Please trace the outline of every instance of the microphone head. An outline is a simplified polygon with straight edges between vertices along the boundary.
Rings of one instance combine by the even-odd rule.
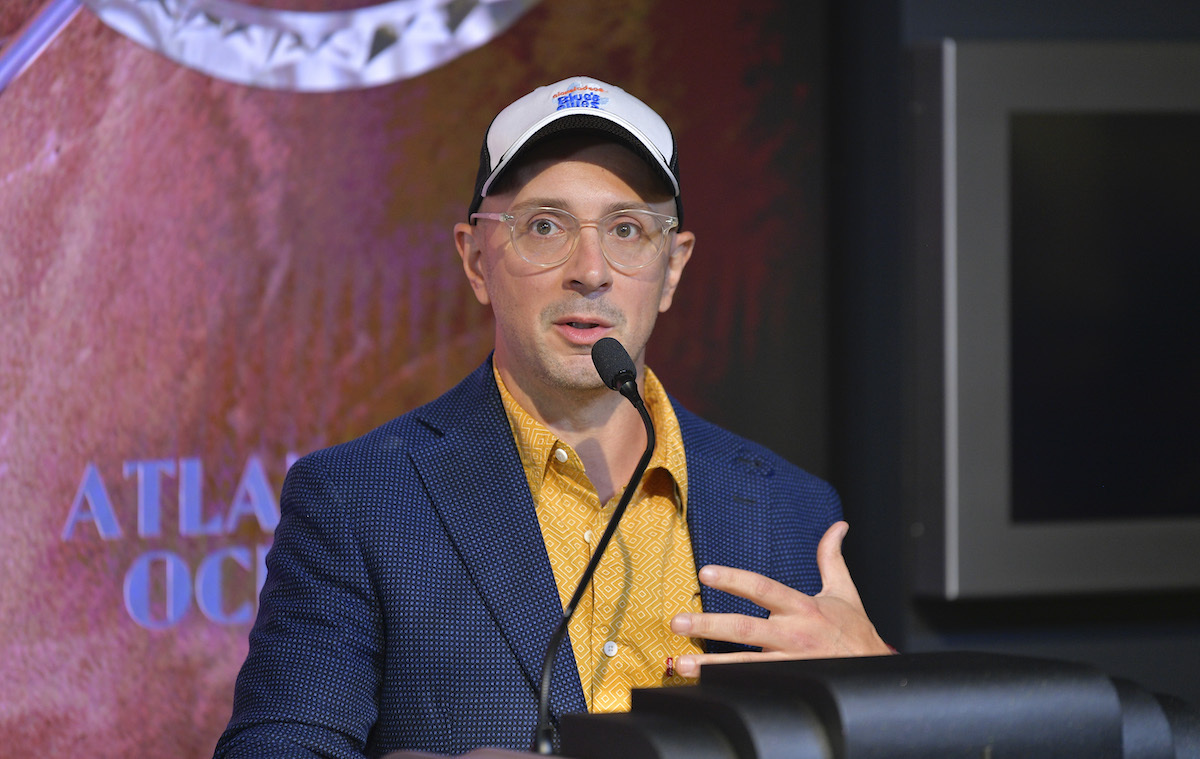
[[[622,384],[636,380],[636,369],[631,358],[619,341],[610,337],[604,337],[593,344],[591,352],[592,359],[598,373],[603,382],[611,389],[618,390]]]

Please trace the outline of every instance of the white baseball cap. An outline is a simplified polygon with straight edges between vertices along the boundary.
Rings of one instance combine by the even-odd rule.
[[[672,189],[677,203],[677,216],[682,217],[677,148],[672,132],[664,120],[645,103],[620,88],[589,77],[573,77],[539,88],[515,101],[499,113],[488,128],[483,144],[475,191],[468,215],[475,213],[497,179],[526,151],[545,138],[568,131],[583,130],[603,132],[631,149],[651,166]]]

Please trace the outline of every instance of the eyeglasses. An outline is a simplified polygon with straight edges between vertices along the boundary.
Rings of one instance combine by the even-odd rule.
[[[514,250],[525,261],[541,267],[552,267],[563,263],[572,255],[583,227],[591,226],[597,229],[603,254],[609,263],[622,269],[640,269],[655,261],[663,250],[669,233],[679,225],[678,218],[645,210],[629,209],[616,211],[594,220],[581,220],[567,211],[549,207],[539,207],[517,213],[473,213],[470,218],[498,221],[509,226]]]

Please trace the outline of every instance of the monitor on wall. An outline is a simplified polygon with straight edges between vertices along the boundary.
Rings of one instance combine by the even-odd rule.
[[[910,406],[914,476],[910,512],[916,587],[921,594],[948,599],[1200,588],[1200,43],[959,42],[949,41],[913,52],[912,124],[914,380]]]

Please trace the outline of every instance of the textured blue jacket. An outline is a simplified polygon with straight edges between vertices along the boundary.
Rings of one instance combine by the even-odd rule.
[[[216,757],[371,757],[402,749],[457,755],[482,745],[528,750],[534,733],[541,663],[550,634],[561,615],[558,593],[526,480],[488,361],[445,395],[350,442],[307,455],[290,468],[281,496],[281,519],[267,560],[268,572],[248,655],[237,681],[232,719],[216,750]],[[689,485],[688,522],[697,567],[712,563],[757,571],[810,594],[821,589],[814,551],[826,528],[841,516],[834,489],[767,450],[700,419],[675,403],[686,452]],[[565,641],[557,654],[551,708],[554,716],[586,709],[571,645]],[[765,616],[765,611],[743,599],[702,587],[703,609]]]

